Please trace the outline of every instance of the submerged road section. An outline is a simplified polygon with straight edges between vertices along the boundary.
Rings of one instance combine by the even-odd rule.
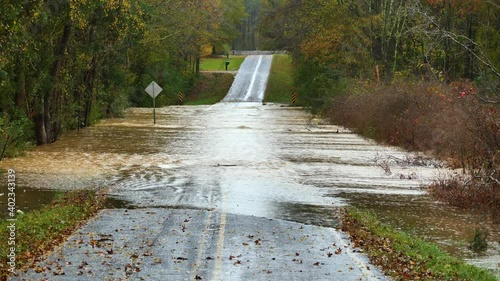
[[[336,229],[337,223],[332,210],[346,203],[337,195],[342,193],[421,194],[418,186],[432,178],[436,169],[431,165],[413,165],[404,151],[377,145],[339,127],[326,124],[300,109],[252,102],[235,102],[207,106],[162,108],[157,110],[157,125],[152,124],[150,109],[129,109],[123,119],[104,120],[94,127],[67,134],[57,143],[37,148],[25,157],[7,160],[2,164],[14,168],[21,184],[26,187],[66,189],[102,186],[115,201],[113,207],[102,212],[31,269],[12,280],[387,280],[359,250],[351,246],[347,237]],[[260,93],[268,74],[271,56],[254,56],[245,61],[247,73],[240,73],[226,101],[261,100]],[[266,69],[267,73],[256,72],[250,69]]]

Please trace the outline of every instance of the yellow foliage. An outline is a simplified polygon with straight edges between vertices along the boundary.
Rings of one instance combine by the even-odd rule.
[[[203,45],[201,48],[200,52],[200,56],[202,57],[211,55],[212,53],[213,46],[208,44],[207,45]]]

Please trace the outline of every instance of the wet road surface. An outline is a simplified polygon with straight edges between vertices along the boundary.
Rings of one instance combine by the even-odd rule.
[[[262,102],[265,92],[272,60],[272,55],[251,55],[246,57],[239,69],[232,86],[223,101],[226,102]]]
[[[121,210],[108,210],[101,213],[99,217],[69,239],[64,246],[51,254],[49,258],[39,265],[41,273],[33,273],[12,280],[41,280],[45,278],[52,280],[379,280],[376,268],[367,268],[367,260],[355,254],[334,229],[250,216],[245,216],[201,210],[155,208],[155,209]]]
[[[329,125],[297,108],[247,102],[243,103],[223,103],[212,106],[168,107],[157,110],[157,125],[152,124],[151,109],[129,109],[124,119],[104,120],[94,127],[68,134],[56,143],[38,148],[24,157],[6,160],[2,166],[15,168],[20,185],[36,188],[66,189],[92,187],[105,187],[108,194],[128,207],[103,211],[40,264],[41,272],[31,271],[15,280],[205,280],[385,280],[378,270],[370,265],[362,253],[349,247],[347,238],[335,230],[336,222],[332,208],[344,205],[347,198],[365,194],[405,196],[418,196],[424,193],[418,188],[444,171],[436,168],[439,164],[393,148],[377,145],[337,126]],[[254,57],[252,65],[265,64],[265,58]],[[244,99],[249,91],[240,91],[239,99]]]

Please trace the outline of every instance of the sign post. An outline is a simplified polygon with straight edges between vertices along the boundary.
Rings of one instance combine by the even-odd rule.
[[[153,112],[154,124],[156,124],[155,104],[155,98],[163,89],[154,81],[149,84],[149,85],[145,90],[153,99]]]

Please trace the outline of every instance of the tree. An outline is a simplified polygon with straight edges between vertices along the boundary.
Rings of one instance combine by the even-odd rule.
[[[220,26],[216,32],[212,43],[211,43],[214,47],[214,53],[217,50],[224,51],[224,45],[231,44],[240,34],[240,30],[237,28],[242,24],[243,19],[247,17],[245,10],[245,5],[244,0],[221,0],[221,6],[223,10],[222,14],[222,18]]]

